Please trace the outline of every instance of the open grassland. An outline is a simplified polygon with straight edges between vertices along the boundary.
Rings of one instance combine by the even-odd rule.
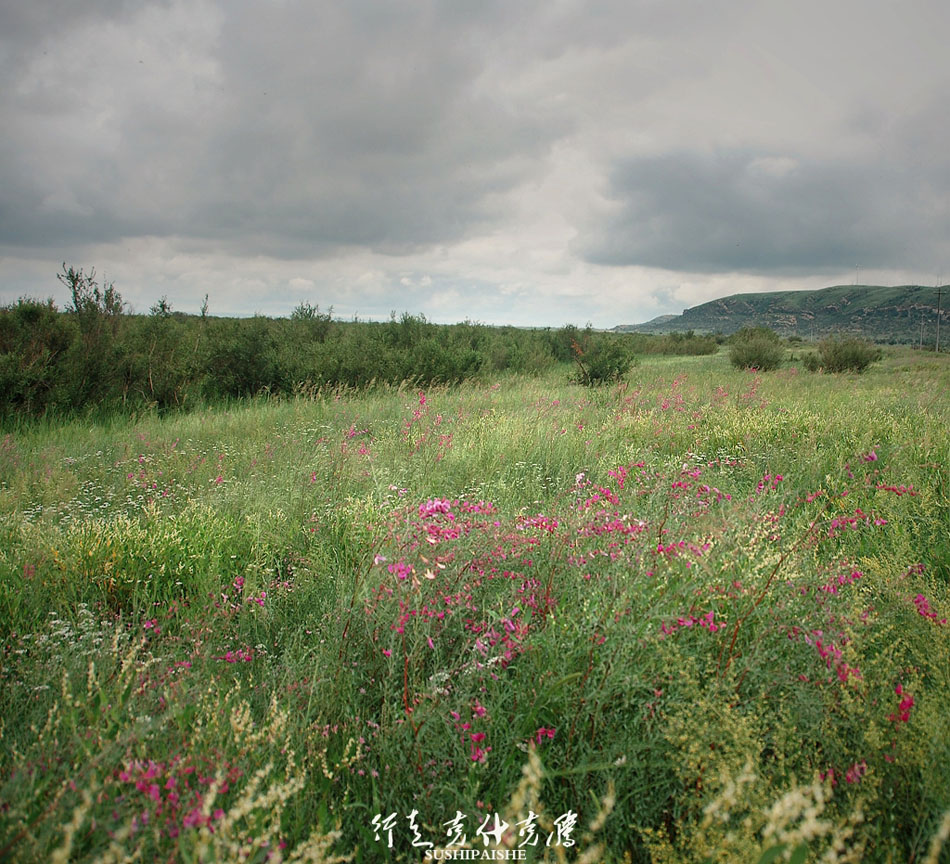
[[[759,376],[730,368],[726,355],[645,360],[617,386],[589,389],[568,383],[568,370],[440,389],[392,388],[243,403],[185,415],[23,427],[0,442],[0,707],[0,861],[422,860],[458,840],[475,850],[520,847],[528,860],[763,862],[782,849],[796,860],[946,861],[950,803],[950,366],[945,358],[905,351],[854,377],[806,374],[791,367]]]

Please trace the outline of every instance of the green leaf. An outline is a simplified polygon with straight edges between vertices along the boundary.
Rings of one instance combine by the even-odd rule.
[[[779,844],[779,845],[771,847],[764,852],[758,860],[757,864],[770,864],[778,858],[785,852],[786,846],[785,844]]]
[[[789,864],[804,864],[808,855],[808,845],[802,842],[794,851],[789,861]]]

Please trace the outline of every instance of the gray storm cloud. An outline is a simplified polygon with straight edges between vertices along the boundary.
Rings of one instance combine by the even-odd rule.
[[[0,216],[0,232],[6,243],[45,246],[139,235],[181,235],[240,246],[250,243],[264,254],[307,256],[330,246],[354,245],[397,249],[452,240],[498,216],[500,195],[532,174],[549,143],[567,129],[569,122],[529,105],[507,106],[477,88],[486,26],[506,20],[489,20],[490,3],[477,14],[433,5],[407,15],[386,4],[230,4],[218,9],[207,4],[160,9],[144,6],[118,21],[111,6],[102,7],[102,17],[80,16],[68,33],[61,18],[39,43],[46,53],[30,58],[4,111],[14,119],[1,167],[6,191]],[[45,30],[33,17],[19,23],[35,37]],[[129,37],[118,52],[111,51],[116,29]]]
[[[860,163],[735,152],[713,154],[677,153],[620,162],[610,174],[608,197],[615,206],[585,241],[584,253],[593,262],[613,266],[636,265],[693,272],[768,271],[800,272],[815,268],[835,268],[859,262],[866,267],[884,267],[892,263],[913,264],[925,256],[932,267],[940,249],[945,254],[950,217],[942,197],[925,192],[928,178],[916,169],[881,161]]]
[[[146,309],[160,291],[178,302],[210,292],[219,312],[282,311],[299,286],[313,286],[310,300],[351,309],[431,311],[458,319],[482,314],[502,321],[563,323],[580,310],[606,326],[702,300],[722,289],[724,274],[748,274],[745,290],[812,286],[861,266],[879,269],[882,280],[907,280],[947,267],[950,115],[943,109],[950,71],[942,37],[950,15],[937,0],[772,3],[633,0],[545,2],[253,2],[245,0],[93,0],[89,3],[0,1],[0,302],[28,293],[45,296],[63,259],[109,272]],[[407,271],[431,281],[412,291],[401,281]]]

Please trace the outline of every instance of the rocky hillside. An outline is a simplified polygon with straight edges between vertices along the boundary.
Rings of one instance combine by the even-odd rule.
[[[831,287],[815,291],[793,291],[736,295],[712,301],[687,309],[679,316],[666,315],[642,324],[617,326],[615,330],[625,332],[665,333],[689,331],[729,334],[745,326],[767,326],[784,335],[813,339],[835,334],[855,334],[877,342],[892,343],[917,343],[922,337],[924,344],[934,344],[936,334],[938,287],[900,286],[894,287],[849,285]],[[944,286],[941,291],[941,343],[950,344],[950,286]]]

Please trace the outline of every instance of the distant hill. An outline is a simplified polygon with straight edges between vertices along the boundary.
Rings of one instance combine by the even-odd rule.
[[[938,291],[937,287],[907,286],[890,287],[849,285],[831,287],[819,290],[740,294],[708,302],[685,310],[682,315],[664,315],[642,324],[614,327],[619,332],[666,333],[692,330],[698,333],[731,333],[745,326],[767,326],[784,335],[813,339],[835,334],[855,334],[876,342],[895,343],[915,343],[920,340],[922,323],[924,344],[934,344],[937,315]],[[941,290],[941,343],[945,334],[950,345],[950,288],[944,286]]]

